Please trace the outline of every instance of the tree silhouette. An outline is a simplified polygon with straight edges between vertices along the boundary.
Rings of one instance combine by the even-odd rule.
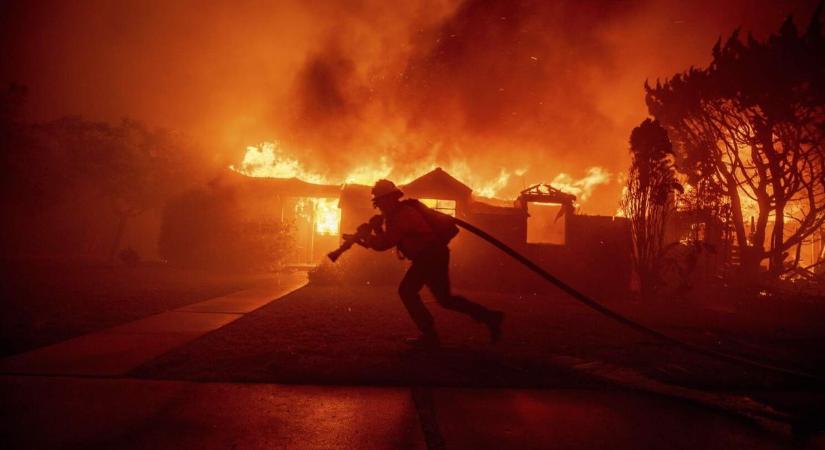
[[[27,88],[12,83],[0,96],[0,166],[4,174],[2,181],[2,211],[5,217],[0,247],[7,254],[90,254],[112,258],[116,255],[128,222],[148,209],[160,209],[167,199],[193,185],[205,169],[189,140],[183,136],[163,129],[151,129],[136,121],[125,119],[117,123],[95,122],[76,117],[66,117],[43,123],[28,123],[22,120],[22,112],[26,102]]]
[[[819,229],[825,221],[825,42],[819,17],[823,8],[820,4],[806,32],[800,35],[790,16],[777,32],[761,42],[750,36],[741,40],[737,29],[723,45],[720,39],[713,48],[711,65],[703,69],[692,68],[652,87],[645,83],[648,110],[668,131],[676,150],[677,163],[692,185],[708,183],[712,191],[726,197],[730,204],[731,220],[742,258],[741,273],[752,280],[763,260],[768,259],[770,273],[776,277],[788,269],[784,262],[790,251]]]
[[[150,208],[159,208],[171,194],[181,189],[178,185],[187,172],[187,151],[185,142],[177,138],[174,134],[164,130],[151,130],[136,121],[125,119],[114,125],[101,122],[92,122],[77,118],[65,118],[46,125],[48,134],[58,142],[65,166],[63,170],[77,183],[84,184],[116,218],[114,231],[107,255],[111,261],[117,254],[127,223]]]
[[[210,189],[196,189],[185,192],[170,199],[163,209],[163,217],[158,244],[161,257],[171,264],[182,267],[239,271],[274,270],[293,249],[293,223],[244,216],[242,212],[242,202],[233,191],[214,187]]]
[[[630,138],[630,150],[633,157],[621,205],[624,213],[630,220],[634,247],[633,259],[640,281],[642,298],[650,298],[659,284],[658,261],[663,247],[666,222],[669,214],[674,208],[674,190],[681,190],[672,161],[672,145],[664,128],[658,122],[647,119],[632,131]]]

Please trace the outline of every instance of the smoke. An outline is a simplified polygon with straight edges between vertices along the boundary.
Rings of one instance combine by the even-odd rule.
[[[335,28],[324,47],[308,56],[292,85],[292,104],[296,106],[283,130],[286,144],[310,150],[331,170],[345,170],[380,156],[389,157],[402,177],[406,167],[415,167],[423,161],[448,166],[472,161],[473,169],[494,180],[503,170],[520,170],[532,181],[546,181],[562,172],[579,169],[584,154],[599,155],[610,149],[622,154],[616,138],[624,134],[607,113],[598,109],[598,87],[608,82],[617,62],[598,34],[601,27],[631,15],[635,9],[616,3],[606,6],[593,2],[512,2],[477,0],[462,3],[444,17],[419,27],[409,35],[390,35],[375,51],[383,56],[364,58],[357,36],[381,32],[358,20],[345,27],[352,35]],[[596,156],[588,165],[607,163]],[[392,53],[389,46],[401,49]]]
[[[707,63],[714,40],[740,26],[759,35],[777,28],[788,12],[806,22],[817,1],[734,0],[727,2],[635,1],[427,0],[397,4],[376,0],[351,0],[319,5],[299,1],[272,2],[110,2],[101,0],[76,4],[41,2],[4,2],[0,16],[3,37],[0,81],[18,81],[31,86],[29,113],[35,120],[76,113],[93,119],[118,120],[122,115],[185,131],[203,142],[204,147],[228,163],[239,164],[247,146],[275,140],[309,171],[338,179],[365,165],[392,167],[389,176],[402,180],[423,167],[440,165],[495,184],[500,194],[508,197],[529,184],[563,179],[572,182],[592,167],[603,167],[605,176],[623,171],[628,163],[627,141],[630,130],[646,117],[642,88],[643,80],[669,76],[690,66]],[[620,190],[615,175],[608,184],[588,187],[587,211],[613,213]]]
[[[289,123],[287,145],[310,150],[327,169],[342,172],[383,156],[394,164],[396,179],[408,176],[404,169],[421,167],[422,162],[450,167],[472,165],[472,175],[497,185],[499,195],[512,196],[527,184],[552,180],[584,197],[594,197],[594,188],[627,166],[627,135],[645,116],[641,86],[645,79],[670,75],[697,62],[695,55],[684,57],[677,44],[684,30],[692,30],[691,47],[705,61],[718,34],[734,29],[706,21],[707,9],[627,1],[528,1],[465,0],[441,16],[404,33],[386,33],[384,22],[344,16],[340,18],[346,25],[332,30],[326,46],[308,57],[294,84],[295,103],[301,106]],[[613,212],[620,188],[615,182],[594,209]],[[575,185],[572,175],[595,165],[604,167],[595,178],[590,171],[582,180],[599,180],[597,184]],[[386,40],[365,54],[362,50],[364,36],[381,36]],[[723,14],[749,10],[747,2],[734,2],[716,11]],[[511,179],[500,174],[518,171],[520,176]]]

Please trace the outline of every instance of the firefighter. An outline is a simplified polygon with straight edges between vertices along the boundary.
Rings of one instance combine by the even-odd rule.
[[[401,201],[402,191],[390,180],[379,180],[372,189],[372,203],[381,213],[370,221],[371,232],[364,245],[379,252],[396,247],[402,256],[412,261],[399,286],[398,293],[404,305],[420,332],[419,336],[407,339],[408,344],[419,347],[438,347],[440,342],[432,316],[423,303],[419,293],[424,284],[428,287],[437,301],[442,307],[462,313],[487,326],[493,343],[500,339],[504,314],[500,311],[491,310],[460,296],[452,295],[449,276],[449,240],[459,232],[451,217],[430,209],[417,200],[411,199]]]

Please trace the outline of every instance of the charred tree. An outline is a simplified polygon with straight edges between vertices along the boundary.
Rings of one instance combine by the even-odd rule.
[[[714,46],[712,63],[704,69],[692,68],[652,87],[645,85],[648,110],[668,131],[676,150],[677,163],[692,185],[707,183],[730,203],[730,220],[741,255],[740,272],[744,280],[755,280],[762,261],[768,260],[770,275],[776,278],[792,268],[784,262],[797,245],[821,228],[825,220],[825,62],[825,42],[819,17],[822,9],[820,5],[805,33],[800,34],[789,16],[778,32],[761,42],[750,36],[743,40],[736,30],[724,44],[720,41]]]
[[[633,130],[630,138],[631,164],[621,206],[626,217],[630,218],[633,241],[633,261],[640,281],[642,298],[650,298],[659,284],[658,261],[663,248],[666,220],[674,208],[674,190],[681,190],[673,164],[673,157],[672,145],[665,130],[658,122],[647,119]]]

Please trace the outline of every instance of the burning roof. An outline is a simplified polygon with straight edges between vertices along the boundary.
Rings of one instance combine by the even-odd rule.
[[[431,171],[402,186],[402,188],[407,195],[421,197],[448,199],[460,201],[466,201],[471,197],[473,190],[469,187],[449,174],[440,167],[438,167]]]
[[[542,184],[544,183],[534,185],[526,189],[522,190],[518,199],[523,202],[556,203],[566,205],[571,205],[576,201],[576,196],[562,191],[548,184]]]

